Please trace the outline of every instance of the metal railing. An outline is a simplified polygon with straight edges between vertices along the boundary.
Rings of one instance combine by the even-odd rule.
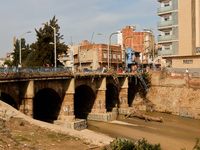
[[[157,8],[157,13],[167,12],[168,11],[172,11],[173,9],[173,7],[171,6],[166,6],[168,7],[163,7]]]
[[[71,70],[72,72],[72,68],[70,67],[55,67],[57,68],[53,67],[47,67],[49,68],[45,67],[25,67],[19,68],[13,67],[11,68],[0,68],[0,73],[10,72],[13,73],[21,72],[22,73],[34,73],[34,72],[38,73],[42,73],[55,72],[62,71],[67,70],[65,71]]]
[[[172,35],[168,35],[164,36],[158,36],[158,41],[161,41],[172,40]]]
[[[168,26],[172,26],[173,24],[173,20],[168,20],[170,21],[162,21],[157,23],[158,28],[159,27]]]
[[[164,55],[169,55],[173,54],[173,50],[161,50],[163,51],[158,51],[158,54],[159,56]]]
[[[186,70],[187,68],[173,68],[167,67],[165,68],[166,72],[170,73],[169,72],[173,73],[177,75],[182,73],[187,74]],[[189,73],[190,76],[195,77],[200,77],[200,68],[188,68]]]
[[[0,68],[0,73],[39,73],[37,74],[44,73],[58,72],[67,71],[72,71],[72,68],[70,67],[48,67],[50,68],[46,67],[23,67],[19,68],[13,67],[9,67],[11,68]],[[107,71],[102,70],[104,69],[90,70],[87,69],[79,70],[78,69],[73,72],[75,73],[106,73]],[[124,69],[120,69],[116,70],[117,69],[113,70],[116,71],[119,73],[132,73],[132,70],[127,68],[122,68]],[[136,69],[139,70],[141,72],[145,71],[145,67],[143,71],[141,68]],[[161,70],[158,68],[153,68],[155,69],[151,69],[154,70]]]

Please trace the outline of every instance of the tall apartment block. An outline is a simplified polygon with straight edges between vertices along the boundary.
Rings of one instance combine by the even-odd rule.
[[[166,59],[166,65],[175,68],[198,68],[200,63],[200,0],[156,0],[161,3],[161,7],[157,9],[157,13],[161,18],[161,22],[158,22],[157,29],[161,31],[161,35],[158,36],[158,44],[162,44],[162,50],[158,52],[158,55],[162,56],[163,59]]]

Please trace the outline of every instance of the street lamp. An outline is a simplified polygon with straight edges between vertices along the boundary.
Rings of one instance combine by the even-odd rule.
[[[81,57],[80,50],[80,46],[78,47],[79,51],[79,67],[80,65],[79,69],[80,67],[80,73],[81,71]]]
[[[120,32],[115,32],[111,34],[109,38],[110,38],[109,41],[110,41],[109,45],[111,45],[111,36],[114,34],[118,34]],[[111,61],[110,63],[110,68],[111,66]],[[111,53],[112,55],[112,52]],[[112,60],[112,59],[111,58],[111,60]],[[117,63],[117,65],[118,65],[118,64]],[[118,68],[118,67],[117,66],[117,68]]]
[[[115,32],[113,33],[108,37],[100,33],[98,33],[98,35],[102,35],[106,37],[108,40],[108,49],[107,47],[108,51],[108,69],[109,67],[109,58],[110,60],[109,55],[110,57],[109,52],[109,48],[111,44],[111,36],[114,34],[118,34],[120,32]],[[111,66],[111,65],[110,64],[110,66]]]
[[[143,46],[144,42],[152,42],[149,40],[145,40],[147,41],[143,41],[141,45],[142,58],[142,72],[143,70]]]
[[[124,67],[127,67],[127,56],[126,43],[126,39],[135,37],[133,36],[128,36],[130,37],[126,37],[124,41],[125,53],[125,64],[126,66]]]
[[[23,35],[27,33],[31,33],[31,31],[29,31],[25,32],[21,37],[20,35],[20,45],[19,58],[19,62],[21,65],[21,39]]]
[[[153,29],[143,29],[144,31],[148,31],[152,33],[153,37],[153,70],[155,65],[154,63],[155,59],[154,61],[155,58],[154,53],[154,34]]]
[[[48,43],[50,44],[54,44],[54,55],[55,67],[55,69],[57,65],[56,64],[56,28],[50,25],[49,25],[54,31],[54,43],[52,42]],[[42,25],[48,25],[46,23],[42,23]]]
[[[108,41],[107,52],[108,50],[108,70],[109,68],[109,45],[110,41],[109,37],[106,36],[100,33],[98,33],[98,35],[102,35],[106,37]]]

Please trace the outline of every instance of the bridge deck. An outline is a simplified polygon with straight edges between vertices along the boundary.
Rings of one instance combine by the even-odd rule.
[[[46,80],[59,79],[63,79],[80,78],[91,78],[91,77],[95,78],[108,77],[112,77],[114,75],[118,77],[126,77],[130,76],[130,77],[135,75],[135,73],[70,73],[68,72],[64,73],[60,72],[48,73],[22,73],[18,72],[16,73],[9,72],[5,73],[1,73],[0,76],[0,83],[7,82],[15,82],[22,81],[39,80]]]

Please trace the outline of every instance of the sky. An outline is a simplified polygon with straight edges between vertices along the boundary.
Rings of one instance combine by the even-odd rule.
[[[26,40],[26,44],[30,44],[35,43],[37,39],[35,29],[38,30],[43,27],[42,23],[49,22],[53,18],[54,14],[57,20],[58,18],[58,24],[60,27],[59,34],[64,35],[64,39],[60,42],[65,42],[66,45],[70,45],[71,41],[76,46],[84,40],[87,40],[96,44],[102,43],[107,45],[107,39],[105,36],[109,37],[113,33],[119,30],[126,28],[126,26],[136,26],[136,31],[142,31],[142,29],[151,28],[153,29],[156,41],[157,41],[157,37],[160,33],[157,29],[157,22],[161,21],[157,14],[157,8],[161,7],[157,0],[0,0],[0,20],[1,18],[0,27],[0,58],[5,58],[7,53],[13,52],[13,37],[16,36],[16,39],[20,39],[20,36]],[[112,36],[112,44],[115,44],[117,36],[116,34]],[[97,33],[101,33],[106,36],[99,35]],[[26,33],[27,31],[31,31],[31,33]]]

